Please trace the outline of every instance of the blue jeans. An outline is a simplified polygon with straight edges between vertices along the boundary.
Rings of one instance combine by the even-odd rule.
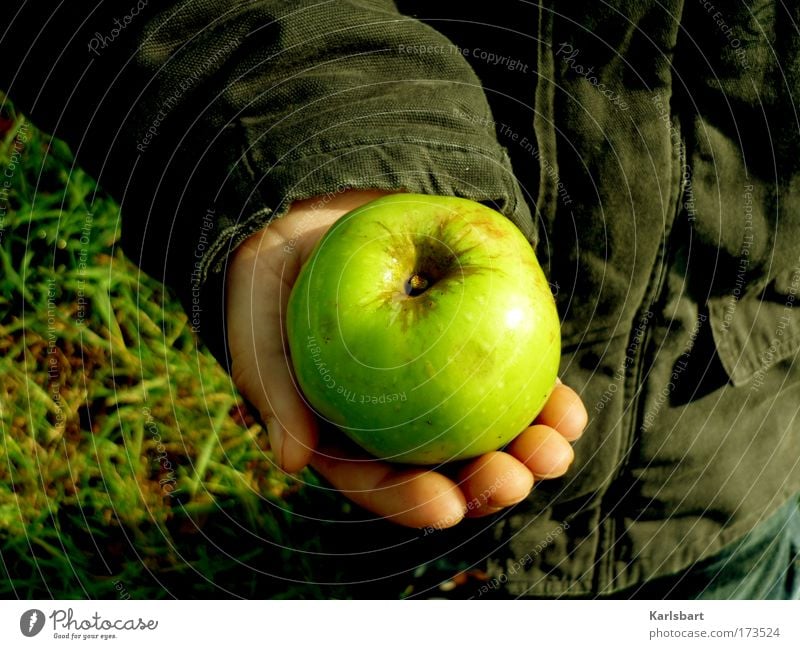
[[[635,588],[615,593],[612,599],[800,599],[800,497],[796,496],[783,505],[768,519],[755,528],[741,539],[726,547],[718,554],[695,564],[679,574],[657,579]]]

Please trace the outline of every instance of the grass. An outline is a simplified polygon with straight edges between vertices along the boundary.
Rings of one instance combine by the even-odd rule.
[[[0,100],[0,249],[0,596],[25,598],[304,597],[400,596],[414,591],[407,575],[372,583],[365,588],[346,583],[394,572],[375,544],[401,545],[415,539],[385,524],[363,523],[363,514],[351,511],[346,502],[307,473],[294,480],[273,467],[265,432],[246,412],[226,373],[192,335],[180,304],[161,284],[140,272],[119,250],[119,208],[73,161],[68,146],[43,134]],[[426,574],[434,582],[452,566],[443,561],[416,568],[416,579]]]

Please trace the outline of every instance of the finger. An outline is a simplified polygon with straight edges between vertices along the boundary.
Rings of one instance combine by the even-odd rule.
[[[283,323],[291,285],[297,272],[297,263],[291,259],[283,259],[278,239],[264,236],[261,242],[263,249],[230,266],[227,282],[227,317],[229,345],[232,357],[232,375],[237,387],[257,410],[267,427],[271,446],[277,463],[286,471],[295,472],[307,465],[317,444],[317,425],[313,414],[296,388],[287,354]]]
[[[534,481],[531,471],[517,459],[504,452],[491,452],[471,461],[460,470],[458,475],[459,485],[466,499],[467,517],[477,517],[495,513],[503,508],[511,506],[525,499],[532,489]]]
[[[329,449],[314,453],[310,464],[337,489],[358,505],[377,515],[401,525],[416,528],[431,527],[437,529],[451,527],[463,519],[466,505],[464,496],[454,482],[441,474],[421,469],[396,467],[385,462],[342,457],[340,449]]]
[[[588,413],[579,395],[571,388],[557,380],[557,384],[554,388],[546,404],[533,423],[548,426],[556,430],[568,441],[573,441],[580,438],[588,422]]]
[[[506,450],[529,469],[535,478],[553,478],[562,476],[568,469],[574,458],[574,452],[571,446],[564,436],[549,426],[541,425],[535,425],[528,428],[510,443]]]

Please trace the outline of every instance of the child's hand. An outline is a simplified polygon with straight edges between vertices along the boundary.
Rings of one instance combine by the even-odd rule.
[[[227,273],[227,322],[233,381],[266,423],[273,454],[283,469],[294,473],[309,464],[354,502],[382,517],[413,527],[450,527],[466,516],[491,514],[526,498],[536,479],[563,476],[575,456],[569,442],[579,438],[587,421],[587,413],[578,395],[569,387],[558,384],[534,425],[525,430],[502,452],[492,452],[466,463],[453,478],[422,468],[410,468],[377,461],[326,443],[319,448],[318,425],[314,415],[294,387],[283,329],[286,306],[293,283],[317,241],[340,216],[383,194],[375,191],[349,191],[331,198],[296,202],[285,216],[243,242],[233,254]]]

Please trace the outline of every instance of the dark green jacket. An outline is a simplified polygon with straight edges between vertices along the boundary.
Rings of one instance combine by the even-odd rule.
[[[70,143],[78,159],[123,206],[123,245],[129,257],[180,294],[198,332],[226,366],[222,289],[226,257],[241,240],[284,212],[291,201],[352,187],[398,189],[469,197],[496,206],[530,238],[553,284],[563,321],[563,380],[582,393],[591,424],[576,448],[576,461],[566,478],[538,485],[526,502],[494,520],[465,523],[451,535],[478,535],[488,540],[493,587],[514,594],[542,595],[608,593],[684,567],[739,538],[800,488],[800,434],[794,421],[800,399],[800,371],[794,362],[800,343],[800,314],[793,306],[800,280],[798,111],[793,102],[800,80],[800,8],[783,3],[688,0],[587,2],[401,3],[379,1],[249,2],[226,1],[89,3],[18,2],[5,0],[0,25],[0,85],[34,122]]]

